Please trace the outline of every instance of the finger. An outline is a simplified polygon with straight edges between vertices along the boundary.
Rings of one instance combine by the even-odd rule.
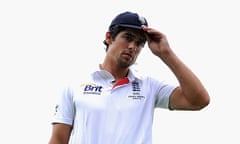
[[[152,28],[148,27],[144,25],[142,25],[142,29],[146,32],[146,35],[144,36],[146,36],[148,40],[159,41],[166,36],[162,33]]]

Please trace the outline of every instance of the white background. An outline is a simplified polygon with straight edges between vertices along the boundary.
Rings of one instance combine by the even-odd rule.
[[[184,111],[171,111],[160,109],[156,109],[153,127],[153,144],[210,144],[214,143],[233,144],[239,144],[240,121],[239,114],[239,54],[240,44],[239,37],[240,33],[239,4],[238,0],[203,0],[199,1],[187,0],[162,0],[158,1],[126,0],[116,1],[112,0],[90,1],[37,0],[1,0],[0,5],[0,114],[0,143],[9,144],[43,144],[48,142],[51,132],[50,120],[54,110],[54,103],[58,92],[69,79],[73,79],[79,75],[86,75],[82,71],[102,62],[105,53],[103,44],[104,36],[110,22],[115,15],[126,10],[137,12],[147,18],[149,25],[166,34],[173,50],[199,77],[208,90],[211,97],[211,104],[201,111],[194,112]],[[136,66],[140,71],[177,85],[176,79],[164,64],[157,58],[153,56],[146,46],[138,58]]]

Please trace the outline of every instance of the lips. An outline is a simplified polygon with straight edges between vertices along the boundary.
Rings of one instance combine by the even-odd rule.
[[[122,54],[124,57],[133,58],[133,54],[127,52],[123,52]]]

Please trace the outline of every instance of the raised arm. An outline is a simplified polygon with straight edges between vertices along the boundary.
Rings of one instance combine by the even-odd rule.
[[[160,58],[171,70],[174,74],[178,80],[180,86],[176,88],[170,97],[169,106],[170,109],[183,110],[199,110],[203,108],[209,104],[210,98],[205,88],[201,82],[195,74],[177,57],[170,47],[168,42],[166,36],[160,32],[152,28],[146,27],[147,26],[142,26],[143,30],[144,30],[148,33],[147,35],[148,45],[153,54],[154,54]]]

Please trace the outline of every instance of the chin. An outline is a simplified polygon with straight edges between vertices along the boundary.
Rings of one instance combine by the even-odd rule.
[[[118,63],[120,67],[125,68],[131,67],[130,66],[134,63],[130,62],[124,62],[122,61]]]

